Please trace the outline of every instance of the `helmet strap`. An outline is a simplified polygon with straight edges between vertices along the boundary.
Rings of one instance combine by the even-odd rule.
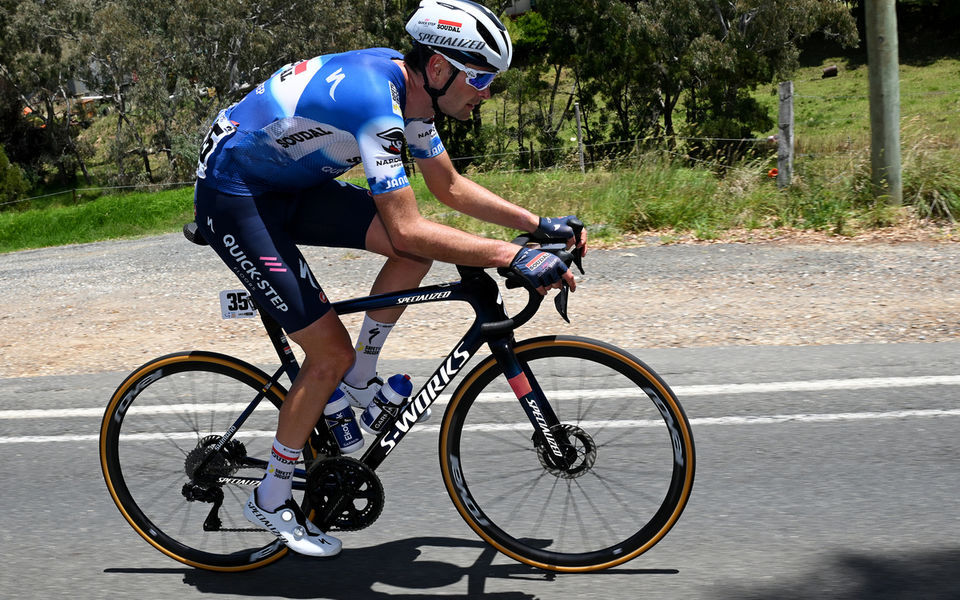
[[[442,118],[445,116],[438,104],[438,99],[444,95],[452,84],[459,73],[456,68],[441,89],[433,88],[429,83],[429,79],[427,73],[427,65],[429,58],[435,52],[425,46],[414,43],[418,46],[417,50],[421,53],[420,70],[423,76],[423,88],[431,98],[435,118]]]
[[[438,103],[438,99],[445,94],[459,73],[459,72],[455,70],[448,79],[444,86],[439,90],[429,85],[426,73],[426,69],[424,69],[424,90],[431,96],[432,104],[435,114],[435,118],[441,118],[445,116],[440,109]]]

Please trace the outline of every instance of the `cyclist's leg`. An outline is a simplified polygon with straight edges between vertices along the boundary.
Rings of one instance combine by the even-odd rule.
[[[279,447],[298,449],[304,446],[313,427],[321,418],[323,407],[354,359],[349,336],[306,263],[295,242],[287,225],[295,216],[300,199],[293,195],[276,194],[253,197],[221,194],[198,186],[196,200],[198,227],[211,246],[230,267],[251,293],[258,305],[269,312],[289,334],[290,339],[299,344],[306,354],[303,366],[280,411],[276,442]],[[275,476],[268,476],[261,485],[260,507],[270,512],[290,496],[291,479],[282,477],[274,468]]]
[[[343,381],[351,387],[342,388],[354,405],[363,406],[371,399],[382,382],[377,373],[379,355],[391,331],[403,312],[404,306],[395,307],[366,312],[358,334],[355,348],[356,356],[354,364]],[[371,288],[370,295],[391,292],[418,287],[433,261],[398,252],[393,246],[378,216],[373,219],[366,236],[366,248],[370,251],[383,255],[386,259]]]
[[[386,257],[386,261],[371,288],[371,295],[417,287],[430,268],[432,261],[397,251],[391,243],[388,235],[377,214],[373,198],[366,189],[339,181],[332,181],[305,193],[294,220],[295,239],[302,244],[355,248],[370,251]],[[345,380],[354,389],[344,388],[357,405],[364,402],[353,397],[358,388],[366,401],[376,390],[376,386],[370,388],[370,382],[375,381],[377,360],[387,334],[405,309],[400,307],[372,311],[366,314],[355,348],[355,361]]]
[[[379,254],[387,258],[371,289],[371,294],[383,293],[417,287],[432,265],[432,260],[399,252],[394,248],[382,223],[377,215],[374,201],[368,189],[340,181],[334,180],[302,193],[295,215],[290,224],[292,238],[299,244],[361,249]],[[383,322],[395,322],[403,312],[404,306],[371,311],[371,316]]]
[[[323,408],[353,361],[353,353],[350,338],[344,326],[334,311],[329,311],[305,328],[288,334],[289,338],[301,347],[305,355],[299,374],[292,385],[280,410],[276,439],[291,447],[302,448],[306,442],[314,425],[321,419]]]
[[[432,260],[400,252],[395,249],[380,219],[377,215],[371,223],[366,235],[366,246],[368,250],[384,255],[387,259],[380,271],[371,289],[371,294],[384,293],[417,287],[420,283],[432,265]],[[405,307],[401,306],[370,312],[372,317],[385,322],[395,322],[401,315]]]

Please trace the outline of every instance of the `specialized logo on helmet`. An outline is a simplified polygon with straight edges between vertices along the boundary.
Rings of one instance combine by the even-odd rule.
[[[479,51],[486,48],[486,43],[482,41],[459,39],[445,35],[437,34],[432,34],[422,32],[418,34],[418,41],[428,45],[438,45],[453,48],[474,50]]]
[[[419,7],[406,23],[406,30],[417,43],[439,50],[445,48],[459,50],[470,55],[470,62],[499,71],[508,70],[512,57],[512,45],[506,29],[497,16],[482,4],[466,0],[421,0]]]
[[[380,132],[376,135],[380,138],[386,141],[389,145],[383,145],[382,148],[391,154],[400,155],[404,139],[404,132],[399,128],[395,127],[386,131]]]

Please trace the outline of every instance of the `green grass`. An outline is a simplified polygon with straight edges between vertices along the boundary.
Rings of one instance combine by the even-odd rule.
[[[0,253],[16,250],[139,236],[175,231],[193,217],[192,187],[159,192],[114,194],[71,205],[55,205],[16,212],[10,211],[0,212]]]
[[[795,127],[799,153],[827,153],[844,152],[854,148],[868,148],[870,139],[868,66],[864,64],[854,63],[841,58],[829,58],[819,66],[802,68],[793,76],[795,95]],[[902,64],[899,71],[901,94],[900,108],[903,138],[905,145],[918,138],[934,135],[939,142],[960,146],[960,59],[943,58],[922,66]],[[778,101],[776,86],[757,91],[756,97],[776,118]],[[821,79],[822,67],[836,64],[839,68],[838,77]],[[775,128],[762,135],[776,134]]]
[[[830,162],[811,161],[797,171],[796,183],[788,191],[777,190],[775,181],[767,176],[769,165],[763,159],[729,168],[721,178],[705,168],[691,168],[669,156],[647,155],[626,166],[610,170],[519,173],[475,173],[470,176],[486,187],[540,215],[578,214],[588,225],[594,242],[613,242],[625,234],[655,231],[665,239],[688,233],[700,239],[714,239],[727,230],[781,227],[805,228],[843,235],[896,224],[910,214],[943,220],[948,214],[960,215],[960,176],[953,171],[952,155],[926,150],[907,155],[910,166],[904,189],[938,201],[916,202],[902,210],[891,209],[868,194],[869,158],[863,151]],[[66,244],[174,232],[192,217],[192,187],[161,192],[115,194],[76,204],[0,213],[0,252]],[[466,217],[444,206],[430,195],[421,177],[413,175],[412,182],[422,213],[428,218],[486,236],[509,240],[516,233]]]

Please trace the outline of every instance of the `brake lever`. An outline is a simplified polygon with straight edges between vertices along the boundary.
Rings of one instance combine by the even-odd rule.
[[[565,282],[563,282],[559,293],[555,295],[554,302],[557,311],[564,320],[569,324],[570,322],[567,313],[567,306],[569,294],[569,285]]]
[[[585,274],[585,272],[582,263],[582,250],[580,247],[576,247],[571,253],[573,262],[577,267],[581,274]]]
[[[582,263],[582,258],[583,248],[575,245],[571,253],[573,257],[573,261],[582,275],[585,273]],[[576,243],[579,243],[580,236],[584,228],[583,223],[578,219],[574,218],[569,220],[568,223],[573,230]]]

